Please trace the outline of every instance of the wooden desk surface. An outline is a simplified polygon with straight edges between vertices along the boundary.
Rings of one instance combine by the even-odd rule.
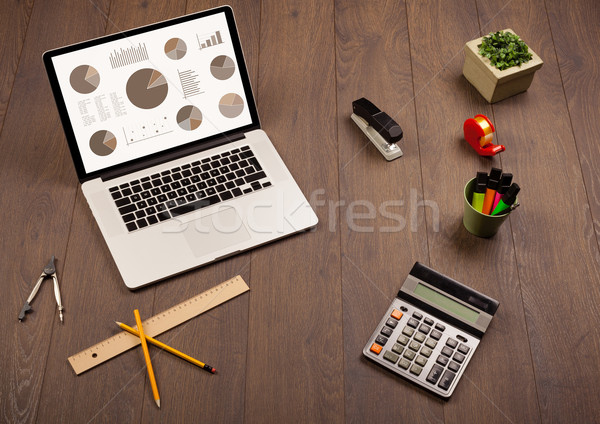
[[[596,0],[442,1],[232,1],[263,125],[320,218],[316,231],[295,236],[135,292],[126,290],[79,187],[40,56],[45,50],[215,6],[219,1],[5,0],[0,15],[0,228],[2,287],[0,366],[0,422],[308,422],[600,423],[600,246],[600,142],[600,65],[598,57],[600,6]],[[500,308],[453,396],[447,403],[367,362],[360,351],[415,261],[420,261],[500,301]],[[218,368],[215,376],[151,347],[163,404],[159,411],[154,404],[140,348],[76,377],[66,358],[117,332],[114,320],[131,322],[134,307],[148,317],[229,278],[241,273],[251,291],[169,333],[162,339]],[[464,42],[507,26],[515,30],[545,61],[528,92],[490,106],[462,76]],[[476,239],[462,227],[462,187],[479,170],[487,170],[497,165],[514,174],[522,187],[521,206],[493,239]],[[402,124],[404,157],[388,164],[350,120],[351,100],[366,96]],[[490,117],[497,129],[496,140],[508,148],[499,158],[480,159],[462,138],[462,122],[480,112]],[[55,254],[65,310],[65,325],[59,325],[51,284],[44,284],[25,323],[16,318],[44,264]]]

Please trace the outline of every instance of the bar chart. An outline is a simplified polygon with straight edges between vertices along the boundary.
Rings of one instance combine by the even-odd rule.
[[[218,45],[224,43],[223,39],[222,39],[220,31],[216,31],[213,33],[205,34],[201,36],[197,35],[197,40],[199,45],[199,49],[202,50],[206,48]]]
[[[129,48],[125,49],[114,50],[109,56],[109,60],[113,69],[144,61],[149,59],[145,43],[139,43],[138,46],[133,46]]]

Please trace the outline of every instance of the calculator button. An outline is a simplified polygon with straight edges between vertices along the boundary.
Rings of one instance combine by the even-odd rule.
[[[464,361],[465,357],[464,355],[458,352],[456,352],[453,357],[453,358],[456,362],[461,363]]]
[[[448,338],[447,342],[446,340],[446,345],[452,348],[455,348],[457,346],[458,342],[455,340],[451,338]]]
[[[419,342],[423,342],[425,340],[426,336],[424,334],[417,332],[414,336],[414,340],[415,340]]]
[[[419,323],[416,319],[412,318],[408,321],[407,325],[413,328],[415,328],[417,327]]]
[[[392,335],[393,331],[392,329],[386,326],[384,326],[381,330],[381,334],[385,335],[386,337],[390,337]]]
[[[452,371],[457,372],[459,370],[460,366],[459,364],[453,361],[450,361],[449,365],[448,363],[448,369],[450,369]]]
[[[393,310],[390,316],[395,319],[398,320],[400,320],[403,315],[403,313],[396,309],[393,309]]]
[[[414,333],[414,330],[411,328],[407,326],[402,330],[402,334],[403,334],[409,337]]]
[[[433,330],[430,335],[430,336],[436,340],[439,340],[441,338],[442,334],[442,333],[437,330]]]
[[[378,355],[381,352],[382,348],[383,347],[375,343],[373,343],[370,349],[370,351]]]
[[[403,335],[401,335],[397,340],[398,343],[404,346],[408,343],[409,339],[409,338]]]
[[[446,370],[443,375],[438,385],[441,389],[448,390],[454,378],[455,378],[456,374],[451,371],[447,370]]]
[[[418,320],[421,320],[423,316],[418,312],[413,312],[412,316],[414,316],[412,317]]]
[[[418,365],[415,364],[411,367],[410,372],[413,374],[417,376],[419,376],[420,375],[422,371],[422,367]]]
[[[430,326],[432,326],[434,322],[431,318],[426,317],[424,320],[424,323]]]
[[[393,345],[392,350],[394,352],[398,354],[401,354],[404,348],[399,344],[397,343]]]
[[[386,324],[385,325],[389,327],[394,328],[397,326],[398,322],[398,321],[392,318],[389,318],[386,322]]]
[[[425,343],[426,346],[432,349],[434,349],[436,347],[437,343],[437,341],[429,337]]]
[[[442,367],[436,364],[434,364],[431,370],[426,379],[429,383],[434,384],[436,384],[440,377],[443,371]]]
[[[403,357],[409,360],[410,360],[414,359],[415,355],[415,353],[413,351],[406,349],[403,355]]]
[[[398,361],[399,357],[400,356],[390,351],[386,351],[384,354],[383,358],[395,364]]]
[[[407,369],[408,369],[410,365],[410,361],[406,359],[402,358],[398,363],[398,366],[406,370]]]
[[[427,363],[427,358],[425,358],[424,356],[418,355],[414,362],[422,367]]]
[[[439,323],[435,325],[435,329],[442,332],[445,330],[445,326],[441,324],[440,325]]]
[[[428,334],[431,329],[431,327],[427,325],[423,324],[419,327],[419,331],[425,334]]]
[[[431,356],[432,352],[432,350],[426,346],[422,348],[420,354],[428,358]]]
[[[378,335],[375,340],[375,343],[379,344],[379,345],[383,346],[387,343],[388,339],[385,337],[381,335]]]
[[[442,349],[441,353],[446,356],[449,357],[451,357],[454,351],[447,346],[446,346]]]
[[[416,352],[417,351],[420,349],[421,345],[421,344],[415,341],[412,341],[409,346],[410,349]]]
[[[463,344],[460,344],[458,347],[458,351],[461,353],[466,355],[469,351],[470,349],[469,347]]]
[[[448,363],[449,359],[447,357],[440,355],[439,355],[436,360],[437,363],[443,366],[444,366]]]

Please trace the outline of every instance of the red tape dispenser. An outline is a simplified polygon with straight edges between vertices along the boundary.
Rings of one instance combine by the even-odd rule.
[[[504,145],[496,145],[492,143],[493,135],[495,128],[488,118],[484,115],[478,114],[474,118],[470,118],[465,121],[463,127],[465,140],[472,146],[479,155],[484,156],[493,156],[505,150]]]

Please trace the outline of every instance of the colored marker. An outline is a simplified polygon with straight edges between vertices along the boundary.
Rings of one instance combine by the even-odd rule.
[[[472,204],[473,208],[479,212],[482,212],[482,210],[485,194],[488,177],[487,173],[483,172],[478,172],[476,178],[475,187],[472,200]]]
[[[482,209],[482,213],[488,215],[491,213],[494,200],[497,188],[498,188],[502,173],[502,170],[498,168],[492,168],[488,180]]]
[[[513,175],[510,173],[503,173],[495,196],[493,206],[492,205],[492,210],[494,210],[499,202],[503,194],[506,193],[512,182]]]
[[[502,197],[500,201],[496,207],[493,211],[491,215],[493,216],[501,214],[505,211],[510,212],[509,208],[513,205],[520,190],[519,184],[513,183]]]

